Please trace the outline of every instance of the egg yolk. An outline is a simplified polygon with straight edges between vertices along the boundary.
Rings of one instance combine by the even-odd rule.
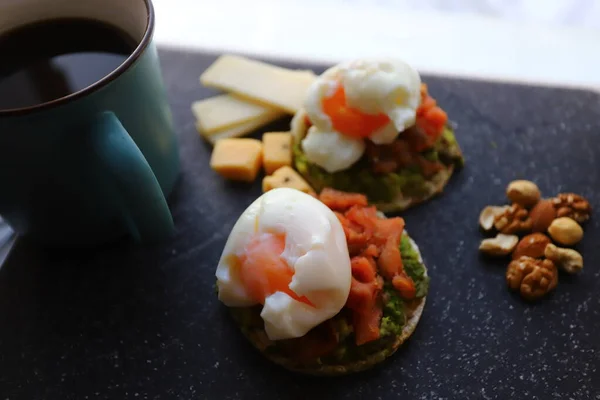
[[[281,234],[262,233],[254,235],[245,249],[245,253],[239,257],[240,265],[240,276],[242,283],[253,300],[263,305],[266,298],[276,292],[282,292],[287,294],[294,299],[312,306],[314,305],[304,296],[299,296],[289,288],[291,282],[294,274],[294,271],[281,256],[285,247],[285,235]]]
[[[366,138],[390,122],[390,118],[385,113],[373,114],[366,114],[356,108],[347,106],[345,91],[343,86],[340,83],[332,96],[323,98],[322,107],[324,113],[329,116],[334,130],[351,137],[358,138]]]

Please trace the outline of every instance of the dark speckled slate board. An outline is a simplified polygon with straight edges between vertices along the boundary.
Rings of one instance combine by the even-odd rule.
[[[580,277],[561,277],[557,292],[538,304],[529,306],[505,289],[503,263],[486,261],[478,255],[477,215],[482,206],[504,202],[504,184],[515,178],[534,179],[545,193],[570,190],[585,195],[600,209],[600,95],[591,92],[425,77],[431,91],[458,125],[457,133],[467,158],[467,167],[452,180],[443,196],[404,214],[409,231],[421,246],[433,280],[424,316],[411,340],[391,359],[370,372],[338,379],[318,379],[291,374],[266,361],[244,341],[213,292],[214,268],[231,227],[240,214],[260,192],[260,182],[250,185],[231,184],[215,176],[208,167],[210,149],[196,134],[189,103],[214,93],[199,86],[198,76],[213,60],[213,56],[162,50],[163,70],[180,139],[183,171],[170,201],[178,231],[171,241],[157,247],[136,247],[124,241],[88,254],[45,252],[21,240],[0,273],[0,399],[258,399],[357,398],[380,399],[600,399],[600,233],[597,218],[589,222],[581,249],[588,263]],[[271,127],[285,130],[287,120]]]

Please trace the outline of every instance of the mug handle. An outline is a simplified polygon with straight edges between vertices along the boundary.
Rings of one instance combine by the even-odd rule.
[[[109,111],[98,113],[89,124],[85,136],[90,147],[91,161],[99,167],[103,175],[107,175],[109,182],[116,190],[122,209],[120,210],[123,221],[129,233],[136,242],[156,242],[164,239],[174,233],[174,224],[172,216],[161,188],[150,166],[142,153],[114,113]]]

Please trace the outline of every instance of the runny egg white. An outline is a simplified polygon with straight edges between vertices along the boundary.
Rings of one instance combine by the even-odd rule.
[[[420,92],[421,80],[417,71],[403,61],[397,60],[357,60],[336,65],[325,72],[310,86],[304,106],[307,114],[314,127],[302,141],[302,148],[308,160],[320,166],[330,173],[346,169],[360,159],[365,150],[364,139],[344,135],[344,132],[335,132],[330,118],[323,110],[323,100],[331,96],[341,84],[345,91],[347,106],[357,109],[366,114],[377,114],[382,113],[388,116],[390,122],[368,135],[368,139],[377,144],[388,144],[394,141],[401,132],[415,124],[416,112],[421,100]],[[324,157],[325,152],[329,157]]]
[[[351,277],[350,259],[345,235],[339,220],[329,208],[313,197],[294,189],[278,188],[267,192],[252,203],[243,213],[234,226],[227,241],[216,270],[219,298],[225,305],[232,307],[246,307],[258,304],[245,285],[240,270],[244,265],[239,262],[247,251],[251,241],[268,234],[285,235],[285,248],[279,256],[294,272],[289,287],[297,296],[304,296],[311,304],[300,301],[281,291],[276,291],[265,298],[261,314],[268,337],[273,340],[301,337],[314,327],[337,314],[345,305],[350,291]]]

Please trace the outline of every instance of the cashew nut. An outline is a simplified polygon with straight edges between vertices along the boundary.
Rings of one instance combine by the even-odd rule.
[[[483,253],[488,255],[497,256],[505,256],[510,254],[516,247],[519,240],[518,236],[514,235],[508,235],[499,233],[495,238],[484,239],[481,243],[479,249]]]
[[[581,254],[575,250],[572,249],[560,248],[552,244],[548,244],[545,249],[545,257],[553,261],[560,268],[566,272],[572,274],[580,272],[583,267],[583,259]]]
[[[505,210],[509,208],[509,206],[486,206],[481,212],[479,218],[479,222],[480,226],[483,230],[487,232],[492,230],[496,216],[500,215],[505,212]]]

